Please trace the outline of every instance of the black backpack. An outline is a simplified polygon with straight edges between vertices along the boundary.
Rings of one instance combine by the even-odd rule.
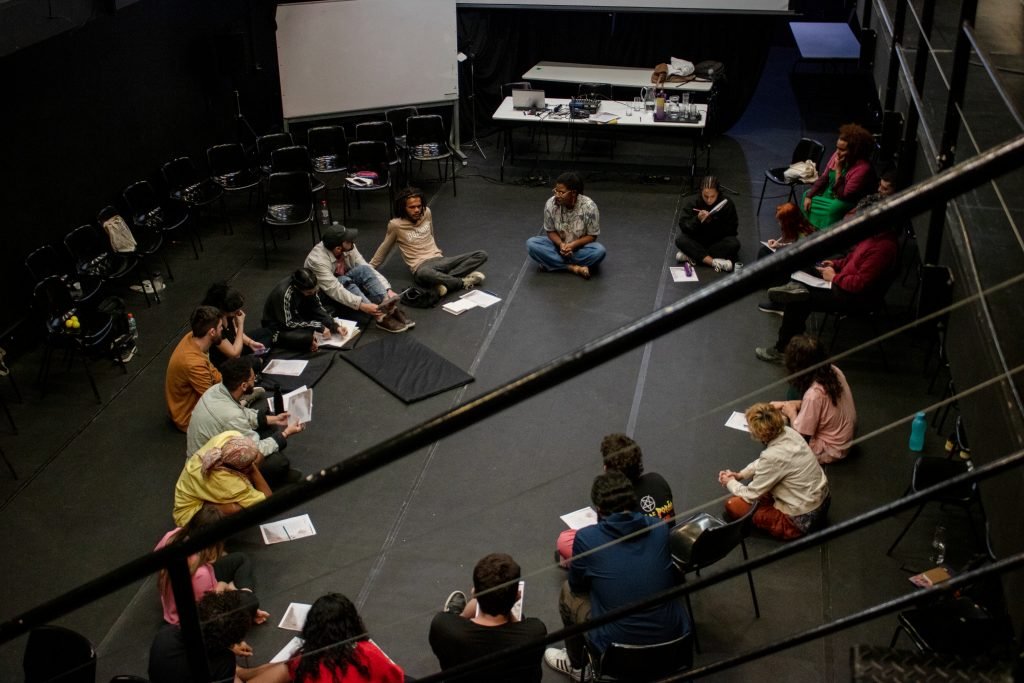
[[[422,289],[418,287],[410,287],[402,293],[401,298],[402,303],[408,306],[416,308],[431,308],[437,305],[441,298],[437,291],[433,288],[427,289]]]

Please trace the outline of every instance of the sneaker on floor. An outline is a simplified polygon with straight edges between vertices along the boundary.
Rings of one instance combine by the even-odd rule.
[[[569,676],[570,680],[577,682],[589,681],[591,677],[587,674],[586,667],[582,668],[573,668],[565,648],[547,648],[544,654],[544,660],[547,665],[558,672]]]
[[[692,259],[689,258],[685,253],[681,251],[677,251],[675,255],[676,262],[682,263],[686,262],[693,263]]]
[[[406,331],[409,326],[398,321],[393,315],[389,315],[379,320],[375,321],[375,326],[380,329],[390,333],[400,333]]]
[[[396,294],[385,298],[378,304],[378,309],[382,311],[387,315],[389,315],[394,312],[400,300],[400,296]]]
[[[416,327],[416,322],[410,319],[404,312],[401,308],[396,308],[392,314],[393,317],[400,323],[404,325],[408,328]]]
[[[479,271],[474,271],[462,278],[463,286],[466,289],[470,289],[482,283],[486,278],[485,274]]]
[[[717,258],[712,258],[712,266],[716,272],[731,272],[733,269],[733,262],[727,259]]]
[[[769,288],[768,293],[769,300],[774,303],[783,304],[805,301],[810,298],[810,292],[805,286],[797,282],[791,281],[785,285]]]
[[[760,360],[771,363],[781,365],[784,361],[784,355],[773,346],[767,347],[755,347],[755,356]]]
[[[763,312],[783,316],[785,308],[784,304],[778,304],[771,301],[763,301],[758,304],[758,310]]]
[[[448,288],[443,284],[439,283],[435,285],[434,284],[434,288],[440,297],[444,297],[448,292]]]
[[[450,593],[444,604],[443,612],[455,615],[461,615],[467,604],[467,599],[464,592],[457,590]]]

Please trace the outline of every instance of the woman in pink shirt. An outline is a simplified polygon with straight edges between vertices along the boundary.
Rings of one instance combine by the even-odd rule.
[[[803,397],[799,400],[773,402],[787,417],[792,427],[806,438],[819,463],[828,464],[845,457],[852,441],[856,425],[856,409],[850,388],[843,373],[835,366],[827,362],[826,354],[817,339],[802,334],[792,337],[786,348],[784,360],[787,371],[792,375],[790,383]]]

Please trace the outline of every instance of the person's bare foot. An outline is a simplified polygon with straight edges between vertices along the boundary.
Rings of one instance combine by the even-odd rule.
[[[269,612],[262,610],[258,609],[253,620],[254,624],[263,624],[268,620],[270,616]]]
[[[581,277],[586,280],[589,280],[591,275],[589,268],[590,267],[577,265],[573,264],[568,267],[571,272]]]

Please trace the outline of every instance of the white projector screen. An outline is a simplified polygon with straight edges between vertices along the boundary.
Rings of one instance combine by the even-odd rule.
[[[277,6],[277,43],[284,118],[292,119],[458,100],[455,0],[329,0]]]
[[[573,9],[587,10],[602,9],[625,11],[679,11],[700,12],[789,13],[789,0],[635,0],[631,3],[627,0],[591,0],[585,3],[578,0],[468,0],[457,3],[463,7],[483,7]]]

